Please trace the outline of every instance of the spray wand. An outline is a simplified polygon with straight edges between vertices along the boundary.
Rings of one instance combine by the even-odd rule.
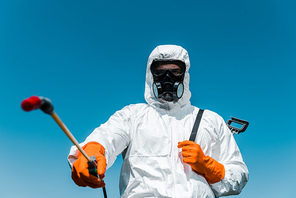
[[[54,108],[50,100],[47,98],[35,96],[26,99],[22,101],[21,106],[23,110],[28,112],[33,110],[40,109],[45,113],[50,115],[63,131],[77,148],[81,153],[87,160],[88,161],[88,165],[89,173],[99,178],[100,180],[100,178],[97,173],[97,165],[95,156],[91,156],[89,157],[81,147],[78,142],[75,138],[70,131],[54,111]],[[106,188],[104,186],[103,189],[104,198],[107,198]]]

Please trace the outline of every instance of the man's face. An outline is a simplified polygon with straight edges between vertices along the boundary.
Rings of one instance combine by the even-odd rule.
[[[155,97],[169,102],[176,101],[182,97],[184,91],[184,87],[183,83],[185,71],[185,66],[181,64],[176,63],[178,64],[167,62],[155,62],[151,67],[151,71],[153,75],[154,82],[153,83],[153,90]]]

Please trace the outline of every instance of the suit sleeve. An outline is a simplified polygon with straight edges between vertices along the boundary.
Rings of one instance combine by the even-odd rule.
[[[218,161],[224,165],[225,169],[225,174],[224,178],[220,181],[210,185],[216,196],[221,196],[236,195],[240,193],[246,184],[248,180],[249,173],[247,167],[242,158],[241,153],[232,134],[222,118],[220,116],[217,122],[218,126],[218,129],[220,133],[218,145],[220,152]]]
[[[130,135],[129,137],[131,115],[132,115],[130,105],[118,111],[110,117],[108,121],[97,128],[88,136],[84,142],[79,145],[83,146],[89,142],[97,142],[101,144],[105,149],[105,155],[107,163],[107,169],[113,164],[117,156],[128,146],[130,139]],[[68,158],[68,160],[71,167],[76,160],[78,152],[76,147],[72,145]]]

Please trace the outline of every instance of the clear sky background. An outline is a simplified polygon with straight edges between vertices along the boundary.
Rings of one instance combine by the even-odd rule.
[[[20,103],[24,99],[34,95],[47,97],[51,99],[58,114],[80,143],[94,130],[94,128],[105,122],[116,111],[129,104],[144,102],[144,88],[146,64],[149,54],[159,44],[174,44],[183,46],[189,53],[191,61],[191,73],[190,89],[192,93],[191,103],[196,106],[217,112],[226,120],[232,116],[248,120],[250,125],[246,132],[235,137],[250,172],[249,181],[238,198],[264,197],[273,198],[283,197],[290,198],[295,196],[296,133],[295,126],[296,96],[295,92],[296,36],[296,0],[253,0],[245,1],[229,0],[225,1],[215,0],[206,1],[196,0],[143,0],[139,1],[59,0],[42,1],[38,0],[0,0],[0,169],[0,198],[103,197],[102,189],[80,188],[74,184],[66,158],[72,143],[50,117],[39,110],[27,113],[21,110]],[[106,172],[106,186],[109,197],[119,197],[118,182],[122,159],[120,155],[111,169]]]

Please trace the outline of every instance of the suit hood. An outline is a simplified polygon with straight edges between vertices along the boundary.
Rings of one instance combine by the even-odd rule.
[[[145,93],[145,99],[147,103],[158,108],[162,108],[170,110],[182,108],[188,105],[190,105],[190,101],[191,93],[189,90],[189,80],[190,78],[189,73],[190,63],[188,53],[185,49],[180,46],[174,45],[160,45],[155,48],[151,53],[148,59],[146,72]],[[153,91],[152,84],[153,86],[153,76],[150,70],[151,65],[154,60],[164,61],[167,60],[178,60],[184,62],[186,66],[186,69],[183,83],[184,85],[184,92],[182,97],[176,102],[171,102],[160,100],[161,99],[155,97]]]

